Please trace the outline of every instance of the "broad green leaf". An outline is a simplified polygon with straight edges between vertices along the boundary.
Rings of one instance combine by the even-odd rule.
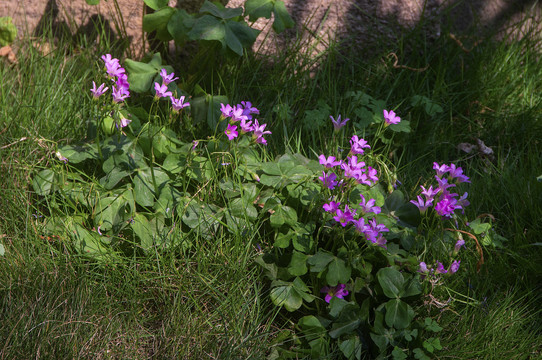
[[[395,132],[401,132],[410,133],[411,131],[410,121],[406,120],[402,120],[398,123],[389,125],[390,130],[394,131]]]
[[[154,205],[154,210],[162,214],[167,218],[173,217],[177,210],[178,204],[187,204],[183,201],[186,199],[186,193],[184,193],[169,184],[165,184],[161,191],[158,199]]]
[[[98,159],[98,154],[97,149],[93,146],[86,144],[82,145],[68,145],[61,147],[58,151],[63,157],[67,158],[70,164],[76,164],[84,161],[88,159],[92,159],[94,160]]]
[[[100,0],[85,0],[88,5],[98,5],[100,1]]]
[[[436,350],[442,350],[442,347],[440,343],[440,339],[431,337],[425,341],[424,340],[423,346],[428,352],[433,353],[435,349]]]
[[[409,305],[399,299],[392,299],[387,302],[385,306],[386,311],[385,318],[386,323],[388,327],[393,327],[397,329],[403,329],[408,327],[412,319],[410,315],[413,311],[409,311]]]
[[[102,237],[97,232],[88,230],[80,224],[76,222],[74,222],[68,225],[69,230],[68,232],[72,238],[77,251],[84,255],[96,260],[105,260],[108,255],[112,255],[113,251],[106,246],[102,241]]]
[[[187,163],[185,154],[175,153],[169,153],[166,157],[163,163],[162,168],[167,171],[173,174],[177,174],[183,172]]]
[[[315,241],[311,234],[314,232],[315,227],[314,223],[303,224],[297,223],[299,224],[294,225],[292,231],[294,232],[294,236],[292,238],[292,243],[295,249],[299,251],[307,254],[311,251],[314,245]]]
[[[51,193],[54,187],[55,183],[55,173],[50,169],[44,169],[34,176],[32,184],[33,188],[37,195],[43,196],[47,195]]]
[[[250,27],[246,23],[242,22],[228,21],[225,25],[225,42],[228,47],[233,51],[240,56],[244,55],[243,54],[243,48],[250,48],[256,40],[259,33],[259,31]]]
[[[243,9],[239,7],[240,8],[226,8],[220,5],[218,6],[212,3],[206,0],[198,12],[203,13],[207,12],[219,18],[224,19],[228,19],[243,15]]]
[[[151,224],[148,220],[144,215],[138,213],[134,216],[133,220],[130,225],[130,226],[138,238],[143,249],[146,250],[150,249],[155,243],[154,239],[156,235],[154,230]]]
[[[17,34],[17,29],[13,22],[11,17],[0,17],[0,47],[6,46],[12,44],[16,38]]]
[[[393,351],[392,352],[392,356],[393,360],[406,360],[408,357],[404,350],[400,348],[397,346],[395,346]]]
[[[379,270],[376,276],[383,290],[385,295],[389,298],[399,298],[401,293],[404,288],[404,277],[399,271],[394,268],[390,267],[386,267]]]
[[[334,259],[334,256],[330,253],[322,250],[318,250],[318,252],[314,255],[309,258],[307,262],[311,267],[311,272],[320,272],[326,269],[327,265]]]
[[[240,218],[246,218],[253,221],[259,216],[256,209],[251,203],[246,201],[245,198],[236,198],[231,201],[228,206],[230,211],[231,215]]]
[[[167,29],[170,34],[178,45],[183,46],[189,39],[188,34],[192,28],[195,22],[195,20],[192,15],[188,14],[184,9],[179,9],[171,16],[167,25]]]
[[[412,276],[408,281],[403,292],[401,292],[400,297],[406,297],[413,296],[421,294],[422,290],[422,287],[419,278],[419,276]]]
[[[269,19],[273,10],[273,0],[247,0],[245,3],[245,16],[249,16],[249,20],[253,22],[257,20],[258,18],[263,17]]]
[[[220,20],[213,16],[209,15],[205,15],[200,18],[196,19],[194,25],[188,35],[191,40],[213,40],[221,42],[223,47],[225,46],[225,38],[226,32],[225,28],[224,21]]]
[[[423,350],[419,348],[415,348],[413,351],[415,358],[415,359],[422,360],[431,360],[431,358],[426,355]]]
[[[170,181],[169,176],[159,168],[155,167],[154,169],[147,167],[142,169],[138,169],[133,179],[135,199],[138,204],[142,206],[153,206],[155,200],[159,195],[160,190],[164,187],[166,183]]]
[[[143,31],[148,32],[156,31],[156,38],[163,41],[168,41],[173,39],[172,35],[168,32],[168,24],[171,18],[177,11],[177,9],[169,7],[164,7],[150,14],[146,14],[143,18],[143,23],[142,25]]]
[[[443,328],[439,326],[437,322],[432,319],[428,317],[424,319],[424,325],[425,329],[434,332],[439,332],[443,330]]]
[[[384,207],[387,211],[391,213],[396,211],[400,208],[399,207],[406,203],[404,195],[400,190],[395,190],[386,198]]]
[[[473,232],[477,235],[484,233],[490,230],[491,228],[491,224],[487,223],[482,223],[481,219],[479,218],[478,218],[473,221],[469,223],[469,227],[473,230]]]
[[[339,348],[343,354],[347,359],[351,360],[355,359],[360,360],[363,346],[358,336],[352,336],[345,340],[339,341]]]
[[[329,315],[333,318],[337,318],[345,307],[345,306],[349,304],[346,300],[335,297],[332,297],[329,304]]]
[[[334,257],[332,261],[329,263],[326,278],[327,283],[331,286],[335,286],[339,283],[343,283],[343,284],[347,283],[350,279],[351,273],[351,268],[346,264],[344,260],[336,257]]]
[[[158,10],[168,5],[168,0],[143,0],[145,4],[149,7],[154,10]]]
[[[355,317],[353,313],[349,320],[343,322],[337,323],[333,323],[331,330],[329,332],[329,336],[335,339],[339,338],[342,335],[354,332],[358,328],[361,323],[360,318]]]
[[[403,204],[396,210],[394,214],[402,221],[407,224],[413,227],[417,227],[421,222],[421,217],[419,209],[413,204],[409,202]]]
[[[387,336],[383,335],[378,335],[374,333],[370,332],[370,336],[373,341],[377,346],[380,352],[381,353],[385,353],[389,343],[389,340]]]
[[[294,276],[301,276],[307,273],[308,270],[306,262],[306,261],[308,257],[309,256],[294,250],[292,254],[291,260],[289,265],[287,269],[290,274]]]
[[[117,232],[126,225],[127,221],[133,214],[135,210],[133,200],[134,202],[133,194],[131,189],[128,189],[120,194],[99,198],[95,205],[93,212],[95,213],[94,220],[95,227],[100,227],[102,232],[111,230]]]
[[[290,312],[297,310],[302,304],[304,300],[309,302],[313,300],[313,296],[307,293],[309,290],[300,278],[297,277],[294,282],[274,281],[272,284],[273,287],[270,293],[270,297],[273,303],[277,306],[283,306]]]
[[[278,204],[273,208],[274,212],[270,217],[270,223],[272,227],[279,227],[283,225],[283,224],[292,225],[296,223],[298,218],[295,210],[290,207],[280,204]]]
[[[294,26],[294,22],[289,13],[283,1],[279,0],[275,0],[273,11],[274,17],[273,28],[277,33],[281,33],[283,31],[287,28],[291,28]]]
[[[130,84],[130,89],[136,92],[141,93],[149,91],[149,90],[156,75],[159,74],[162,62],[160,54],[156,52],[149,63],[138,62],[133,60],[127,59],[125,61],[125,67],[128,74],[128,80]]]

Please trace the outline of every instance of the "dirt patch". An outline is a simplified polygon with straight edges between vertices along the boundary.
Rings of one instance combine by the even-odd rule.
[[[304,34],[303,43],[308,47],[312,47],[315,54],[324,49],[331,39],[346,39],[362,50],[373,51],[382,44],[382,38],[392,41],[419,24],[421,19],[430,20],[423,22],[425,31],[428,37],[439,37],[444,29],[459,35],[475,26],[481,34],[500,30],[505,31],[507,27],[524,18],[527,13],[535,14],[532,21],[539,22],[540,16],[540,7],[535,0],[331,0],[284,0],[286,6],[296,22],[296,27],[279,36],[269,32],[272,23],[264,18],[259,20],[253,25],[262,31],[253,49],[275,52],[294,39],[296,34]],[[87,5],[84,0],[20,0],[0,2],[0,16],[11,16],[21,36],[26,35],[39,35],[52,19],[55,35],[67,34],[71,36],[84,35],[92,31],[95,24],[100,24],[114,37],[120,33],[128,37],[132,56],[141,56],[147,48],[143,47],[142,20],[144,12],[143,2],[131,0],[101,1],[99,5],[93,6]],[[197,9],[204,0],[178,1],[191,12]],[[230,0],[227,7],[238,7],[244,5],[244,0]],[[177,6],[177,1],[171,0],[169,6]],[[521,28],[517,33],[521,35]]]

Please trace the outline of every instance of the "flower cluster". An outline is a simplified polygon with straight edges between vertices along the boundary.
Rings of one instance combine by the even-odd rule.
[[[117,58],[113,58],[110,53],[101,57],[105,64],[106,71],[110,80],[114,82],[112,86],[112,95],[114,103],[120,103],[130,96],[128,79],[124,68],[120,66],[120,62]],[[96,100],[110,88],[106,87],[104,82],[98,88],[93,80],[93,88],[90,90]]]
[[[155,96],[155,100],[162,98],[169,98],[171,102],[173,110],[176,113],[188,106],[191,104],[185,101],[185,96],[182,96],[178,99],[174,97],[171,91],[168,91],[168,85],[179,78],[178,77],[174,77],[175,73],[168,74],[166,69],[161,69],[160,75],[162,79],[162,83],[154,82]]]
[[[396,113],[392,110],[391,110],[388,112],[387,110],[383,110],[383,112],[384,119],[386,126],[388,126],[394,124],[398,124],[401,120],[401,118],[396,115]]]
[[[448,269],[445,269],[443,264],[438,261],[432,266],[429,268],[425,262],[420,262],[418,272],[424,275],[430,275],[434,276],[436,275],[449,273],[451,274],[456,273],[459,269],[461,261],[459,260],[454,260]]]
[[[449,189],[456,187],[457,184],[464,182],[470,182],[469,178],[463,174],[461,167],[457,167],[453,163],[449,165],[440,165],[435,162],[432,167],[436,172],[435,178],[438,184],[434,190],[432,185],[427,188],[421,186],[423,197],[418,195],[416,200],[409,201],[417,206],[422,214],[429,208],[434,205],[435,210],[442,218],[451,218],[455,210],[461,209],[464,213],[464,208],[469,205],[467,198],[468,194],[466,191],[461,197],[456,193],[451,193]]]
[[[355,135],[350,139],[351,149],[349,155],[345,160],[339,160],[332,156],[327,156],[322,153],[319,157],[319,162],[327,169],[332,169],[336,168],[342,170],[339,174],[342,178],[338,180],[338,175],[332,171],[326,172],[325,169],[319,179],[325,187],[331,190],[337,189],[341,190],[350,183],[352,178],[358,184],[362,184],[370,187],[378,183],[377,170],[368,165],[363,161],[358,160],[358,156],[364,153],[365,149],[371,149],[365,140]],[[360,194],[361,200],[357,209],[351,204],[345,204],[344,208],[341,207],[341,203],[334,201],[332,197],[329,202],[323,205],[324,211],[333,214],[333,219],[343,227],[352,224],[359,233],[365,236],[367,240],[382,247],[386,247],[386,240],[382,234],[390,230],[382,224],[378,224],[374,216],[381,212],[381,208],[377,206],[375,199],[366,199],[363,194]]]
[[[242,134],[252,132],[252,135],[255,142],[266,146],[267,142],[263,136],[267,134],[271,134],[271,131],[265,130],[267,124],[260,124],[257,119],[253,119],[252,114],[259,114],[259,110],[248,101],[242,101],[241,103],[234,106],[227,104],[221,104],[221,111],[223,119],[230,118],[229,123],[225,131],[226,135],[230,141],[239,136],[238,128]],[[239,126],[235,125],[239,122]]]

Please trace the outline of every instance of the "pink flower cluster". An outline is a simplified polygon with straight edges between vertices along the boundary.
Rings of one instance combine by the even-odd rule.
[[[364,139],[353,136],[350,141],[351,145],[350,156],[347,156],[346,160],[338,160],[333,156],[327,157],[323,154],[319,156],[319,162],[327,169],[332,169],[336,167],[342,170],[342,179],[337,180],[338,177],[336,173],[323,171],[322,175],[319,179],[327,189],[333,190],[346,186],[348,179],[352,178],[359,184],[363,184],[369,186],[375,185],[378,180],[376,169],[366,165],[364,161],[358,161],[357,154],[363,154],[364,149],[371,148]],[[375,199],[366,199],[363,194],[360,194],[361,202],[358,209],[353,208],[353,205],[346,204],[344,208],[340,208],[341,203],[331,200],[330,202],[323,205],[323,210],[332,214],[334,220],[344,227],[350,224],[354,226],[356,230],[372,243],[384,247],[387,242],[382,233],[390,231],[382,224],[378,224],[374,216],[381,212],[381,208],[377,206]],[[355,218],[357,212],[359,217]]]
[[[221,104],[221,112],[223,118],[230,118],[229,123],[225,131],[226,135],[230,141],[239,136],[238,126],[235,123],[239,123],[241,134],[252,132],[252,135],[255,142],[266,146],[267,142],[263,136],[267,134],[271,134],[271,131],[265,130],[267,124],[260,124],[257,119],[253,119],[252,114],[260,114],[259,110],[248,101],[242,101],[241,103],[234,106],[227,104]]]
[[[435,276],[436,275],[449,273],[452,274],[457,272],[460,266],[461,260],[454,260],[450,265],[449,269],[445,269],[443,264],[441,262],[437,261],[435,265],[428,267],[425,262],[420,262],[418,272],[424,275],[431,275]]]
[[[325,293],[325,301],[329,304],[331,300],[334,296],[335,297],[342,299],[349,294],[348,290],[346,290],[346,285],[344,284],[339,284],[336,286],[324,286],[320,291],[321,293]]]
[[[163,97],[165,98],[169,98],[171,102],[174,113],[181,111],[185,107],[190,106],[191,103],[185,102],[185,96],[182,96],[178,99],[174,97],[171,91],[168,91],[168,87],[167,85],[176,80],[180,78],[174,77],[175,73],[168,74],[166,69],[161,69],[160,75],[162,78],[162,85],[156,82],[154,83],[155,95],[155,99],[157,100]]]
[[[438,184],[434,190],[432,185],[428,188],[421,186],[422,191],[421,193],[424,197],[418,195],[416,200],[409,201],[417,206],[422,214],[434,204],[435,211],[442,217],[447,218],[451,218],[455,210],[461,209],[464,213],[464,208],[470,204],[466,199],[469,193],[465,192],[461,197],[456,193],[451,193],[449,189],[454,187],[458,184],[464,182],[470,182],[469,178],[463,174],[461,167],[457,167],[453,163],[449,165],[440,165],[435,162],[432,167],[436,172],[435,178]]]
[[[120,65],[118,58],[112,58],[111,54],[106,54],[101,57],[105,64],[106,71],[109,78],[115,83],[112,87],[112,95],[114,103],[120,103],[130,96],[128,79],[124,69]],[[94,98],[98,98],[106,92],[110,88],[106,87],[104,82],[97,88],[95,83],[93,80],[93,88],[90,90]]]

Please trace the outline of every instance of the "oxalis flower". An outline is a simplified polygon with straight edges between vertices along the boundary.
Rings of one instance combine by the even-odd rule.
[[[392,110],[391,110],[388,112],[387,110],[383,110],[384,119],[386,124],[386,125],[397,124],[401,121],[401,118],[397,116],[395,112]]]
[[[325,299],[325,300],[328,304],[334,296],[335,297],[342,299],[350,293],[345,289],[346,285],[344,284],[339,284],[336,286],[325,286],[319,291],[326,294]]]
[[[346,125],[346,123],[351,119],[347,118],[342,121],[341,120],[341,115],[338,116],[337,120],[334,119],[333,116],[330,115],[334,128],[335,131],[339,131],[342,127]]]
[[[172,105],[174,111],[177,112],[181,110],[185,107],[190,106],[190,103],[186,102],[187,103],[184,102],[185,98],[185,96],[182,96],[178,99],[177,99],[172,96],[170,96],[170,98]]]
[[[103,82],[97,89],[94,80],[93,82],[93,88],[91,89],[90,90],[94,98],[96,99],[98,98],[106,92],[109,88],[104,86],[106,85]]]
[[[176,77],[174,78],[175,73],[167,74],[167,73],[166,69],[162,69],[160,73],[161,78],[162,76],[163,84],[167,85],[172,82],[180,78]]]
[[[238,136],[237,127],[237,126],[230,124],[228,124],[227,129],[226,127],[225,133],[228,138],[228,140],[232,140]]]
[[[167,85],[160,85],[159,83],[155,82],[154,86],[156,94],[155,97],[156,100],[162,97],[172,97],[172,93],[169,91],[168,90]]]

